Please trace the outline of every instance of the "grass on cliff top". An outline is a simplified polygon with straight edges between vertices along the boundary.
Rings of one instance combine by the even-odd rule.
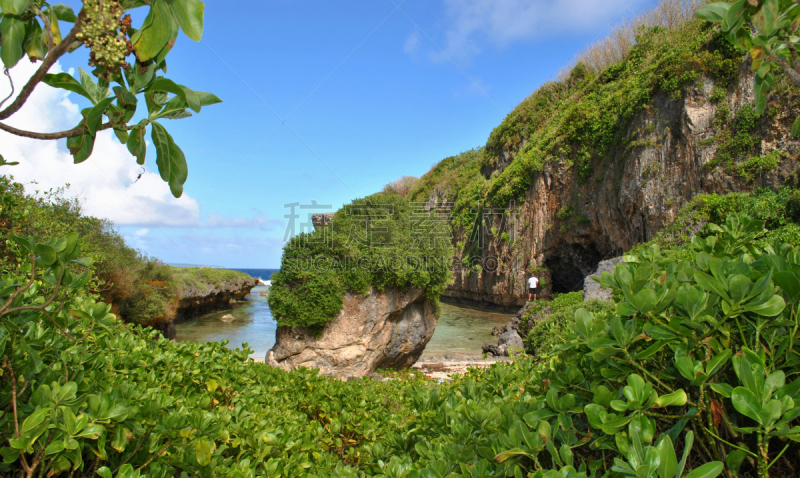
[[[250,275],[243,272],[225,269],[206,267],[195,268],[187,267],[170,267],[175,281],[181,284],[197,287],[208,285],[217,288],[226,282],[233,281],[240,281],[251,277]]]
[[[341,311],[345,291],[366,295],[372,288],[380,290],[391,288],[406,290],[413,287],[425,290],[428,299],[436,301],[452,278],[451,265],[452,260],[451,231],[446,218],[438,218],[411,204],[406,198],[390,193],[379,193],[346,205],[336,213],[330,225],[308,234],[301,234],[291,240],[284,249],[280,271],[274,274],[268,303],[280,326],[310,327],[319,330]]]

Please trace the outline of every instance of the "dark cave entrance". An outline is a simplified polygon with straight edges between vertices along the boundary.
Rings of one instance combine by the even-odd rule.
[[[546,258],[546,266],[551,271],[552,292],[557,293],[562,293],[578,291],[583,289],[583,282],[585,277],[595,271],[599,263],[604,257],[592,243],[587,247],[577,244],[563,244]]]

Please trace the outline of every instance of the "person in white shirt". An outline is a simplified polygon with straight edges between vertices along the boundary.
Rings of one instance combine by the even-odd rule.
[[[528,279],[529,289],[529,301],[533,300],[533,302],[537,300],[538,289],[538,285],[539,281],[537,277],[532,276]]]

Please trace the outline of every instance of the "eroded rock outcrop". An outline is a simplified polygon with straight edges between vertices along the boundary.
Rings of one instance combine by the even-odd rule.
[[[586,301],[594,299],[609,300],[613,299],[612,290],[604,288],[596,281],[591,278],[595,277],[599,279],[603,272],[608,272],[613,274],[615,266],[623,262],[622,257],[617,257],[599,262],[597,269],[586,277],[584,281],[583,292],[583,300]]]
[[[174,320],[178,322],[200,315],[222,309],[231,308],[231,303],[241,300],[248,295],[253,288],[259,284],[259,280],[248,275],[242,274],[232,279],[223,280],[214,284],[199,282],[192,284],[183,284],[178,303],[177,311]]]
[[[403,291],[388,289],[383,291],[373,290],[366,296],[349,293],[345,295],[343,308],[339,315],[325,326],[320,336],[315,336],[310,329],[295,327],[279,327],[276,333],[276,344],[267,354],[266,363],[286,370],[297,367],[318,368],[322,374],[336,376],[343,379],[365,376],[380,368],[402,369],[413,365],[420,356],[433,334],[436,324],[434,305],[426,299],[424,291],[419,289]]]

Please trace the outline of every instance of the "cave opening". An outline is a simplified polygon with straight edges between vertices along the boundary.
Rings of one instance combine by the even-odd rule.
[[[546,265],[551,274],[552,289],[553,293],[564,293],[578,291],[583,289],[584,278],[596,270],[599,263],[604,257],[593,244],[586,246],[575,244],[564,244],[546,258]]]

